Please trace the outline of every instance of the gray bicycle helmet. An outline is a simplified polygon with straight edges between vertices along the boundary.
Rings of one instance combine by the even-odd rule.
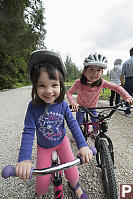
[[[85,59],[83,65],[86,66],[91,66],[89,65],[94,66],[98,66],[104,68],[102,69],[106,69],[107,68],[107,64],[108,64],[106,56],[102,55],[104,54],[98,53],[93,53],[95,54],[91,54],[86,58]]]
[[[65,81],[66,70],[65,72],[65,67],[61,58],[60,55],[52,51],[47,51],[49,50],[41,49],[43,50],[39,50],[33,51],[30,57],[29,64],[28,63],[29,75],[31,79],[31,74],[33,70],[37,67],[38,64],[42,63],[46,64],[44,63],[50,63],[56,67],[58,69],[59,69],[62,74],[64,78]]]

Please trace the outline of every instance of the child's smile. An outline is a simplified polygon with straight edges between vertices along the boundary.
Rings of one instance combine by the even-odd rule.
[[[98,80],[98,78],[99,80],[101,76],[103,72],[103,71],[102,67],[96,66],[88,66],[84,73],[84,74],[88,80],[88,82],[92,83]]]

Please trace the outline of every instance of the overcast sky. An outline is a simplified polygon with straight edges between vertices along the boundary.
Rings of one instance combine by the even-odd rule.
[[[133,45],[133,1],[131,0],[80,0],[44,0],[46,29],[47,31],[45,43],[48,49],[52,49],[55,51],[59,51],[64,61],[65,61],[67,55],[71,57],[73,62],[81,69],[83,67],[83,63],[84,59],[88,56],[90,52],[99,51],[103,53],[107,56],[108,60],[109,70],[113,67],[114,60],[117,58],[121,58],[124,63],[129,57],[129,50]]]

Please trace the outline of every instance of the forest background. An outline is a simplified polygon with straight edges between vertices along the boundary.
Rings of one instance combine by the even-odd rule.
[[[46,21],[45,16],[45,9],[43,5],[41,0],[11,0],[9,1],[5,0],[1,0],[0,3],[0,90],[17,88],[23,86],[29,85],[30,81],[28,75],[28,70],[27,66],[31,52],[37,49],[44,49],[48,47],[45,44],[45,36],[47,32],[45,28]],[[79,78],[81,72],[76,65],[68,55],[64,63],[67,71],[66,80],[66,84],[68,88],[74,81]],[[101,93],[101,98],[107,99],[111,92],[107,89]],[[106,80],[109,80],[109,70],[106,75],[103,75]]]

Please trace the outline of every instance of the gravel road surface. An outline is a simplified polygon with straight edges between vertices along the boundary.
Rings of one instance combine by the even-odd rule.
[[[30,95],[31,91],[31,86],[21,88],[8,90],[9,91],[0,92],[0,171],[7,165],[16,165],[17,161],[20,143],[21,139],[21,135],[23,128],[24,119],[28,103],[31,99]],[[122,112],[116,112],[108,122],[109,126],[109,130],[108,135],[112,138],[114,146],[115,158],[115,164],[116,168],[115,171],[118,188],[120,183],[133,183],[133,112],[131,118],[127,118]],[[25,181],[15,178],[3,179],[0,175],[0,199],[34,199],[35,191],[35,178]],[[106,199],[102,186],[101,171],[96,165],[96,161],[94,157],[93,161],[88,164],[83,165],[79,166],[80,174],[80,183],[84,188],[87,192],[91,199]],[[63,176],[64,192],[64,199],[71,199],[73,198],[67,185],[64,177]],[[72,148],[75,155],[77,150],[71,134],[70,134],[68,128],[67,131],[68,135],[72,144]],[[53,199],[52,185],[46,195],[46,199]],[[36,140],[33,147],[33,163],[35,163],[36,155]],[[99,105],[103,106],[108,105],[108,101],[99,101]],[[90,140],[87,141],[90,146],[94,143]]]

